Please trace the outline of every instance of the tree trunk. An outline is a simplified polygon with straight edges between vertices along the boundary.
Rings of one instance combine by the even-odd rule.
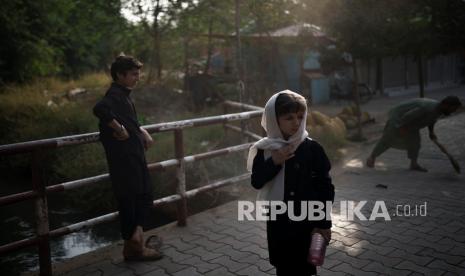
[[[408,57],[406,56],[404,56],[404,85],[405,89],[409,89],[409,79],[408,62]]]
[[[423,98],[424,96],[424,77],[423,62],[423,58],[421,54],[418,54],[417,57],[418,73],[419,89],[420,89],[419,93],[419,97]]]
[[[161,80],[162,67],[160,49],[161,51],[160,42],[161,44],[160,35],[159,16],[161,12],[160,0],[156,0],[156,6],[154,12],[154,13],[153,34],[152,32],[154,42],[153,49],[153,51],[154,63],[157,70],[157,74],[156,78],[158,82]]]
[[[203,69],[204,74],[207,74],[209,70],[210,67],[211,57],[213,49],[212,36],[213,18],[211,17],[209,18],[208,35],[208,44],[207,49],[208,47],[207,54],[207,58],[204,70]]]
[[[240,34],[240,0],[235,0],[235,21],[236,43],[236,63],[237,81],[237,85],[239,97],[239,102],[243,103],[245,91],[245,85],[243,68],[242,59],[242,52]],[[244,133],[247,129],[247,124],[245,120],[241,120],[240,124],[241,126],[241,131]],[[248,137],[243,134],[241,139],[243,143],[248,143]],[[241,107],[241,111],[244,111],[243,107]]]
[[[361,122],[361,113],[360,100],[360,96],[358,86],[358,71],[356,59],[354,58],[352,63],[353,67],[354,78],[353,85],[353,94],[354,100],[356,107],[357,112],[356,117],[357,115],[357,131],[356,140],[363,140],[363,136]]]
[[[376,88],[379,92],[380,95],[384,94],[384,89],[383,70],[383,63],[382,58],[377,58],[376,61]]]
[[[187,92],[189,89],[188,81],[190,73],[189,70],[189,38],[185,37],[183,42],[184,46],[184,84],[183,86],[184,92]]]
[[[240,29],[240,0],[235,0],[235,21],[236,43],[236,74],[238,82],[239,94],[239,102],[241,102],[242,103],[244,95],[243,94],[245,89],[241,89],[245,86],[243,78],[242,52],[241,46]]]

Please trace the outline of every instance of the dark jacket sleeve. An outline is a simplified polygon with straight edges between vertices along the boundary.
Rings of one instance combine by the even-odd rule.
[[[112,104],[110,103],[110,99],[106,97],[105,97],[101,100],[94,106],[93,111],[94,115],[100,119],[101,123],[105,124],[103,125],[108,125],[112,120],[116,118],[116,117],[112,109]]]
[[[330,201],[333,202],[335,194],[334,189],[334,185],[332,184],[332,180],[329,174],[331,167],[330,162],[322,146],[316,142],[312,141],[312,160],[313,172],[316,174],[312,177],[316,187],[318,198],[321,201],[326,205],[326,201]],[[319,228],[326,229],[331,228],[332,224],[331,220],[325,220],[320,221],[316,222],[315,226]]]
[[[261,189],[265,184],[271,180],[278,174],[282,167],[281,165],[275,165],[271,157],[265,160],[263,150],[259,149],[254,159],[253,163],[251,181],[252,186],[257,189]]]

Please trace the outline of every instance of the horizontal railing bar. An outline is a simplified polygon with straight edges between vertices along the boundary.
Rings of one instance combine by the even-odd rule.
[[[0,198],[0,206],[13,204],[19,202],[34,198],[38,195],[37,194],[35,191],[30,190],[30,191],[23,192],[5,196],[1,197]]]
[[[67,190],[75,189],[81,187],[99,182],[104,180],[109,179],[109,173],[99,175],[62,183],[46,187],[46,193],[50,194]],[[234,146],[199,154],[184,157],[184,162],[189,163],[210,158],[212,158],[248,149],[253,143],[249,143],[240,145]],[[38,195],[32,191],[28,191],[26,192],[0,197],[0,206],[7,205],[26,200],[34,198]],[[148,169],[151,171],[158,171],[177,166],[179,165],[179,160],[175,159],[171,159],[155,163],[148,164]]]
[[[80,222],[63,227],[52,230],[49,234],[51,238],[54,238],[82,230],[96,225],[114,220],[118,217],[118,212],[114,212]],[[200,193],[210,190],[225,186],[248,179],[250,176],[250,172],[242,175],[237,176],[227,179],[218,181],[186,192],[187,199],[193,197]],[[0,246],[0,254],[6,253],[12,251],[17,250],[36,244],[38,241],[38,237],[32,237]],[[175,202],[182,198],[178,195],[171,195],[153,201],[153,207]]]
[[[24,142],[4,145],[0,145],[0,156],[10,154],[14,154],[28,152],[40,149],[53,148],[57,148],[65,146],[85,144],[99,141],[99,133],[97,132],[92,133],[68,136],[46,139]],[[261,116],[262,111],[250,111],[246,112],[200,118],[164,123],[154,124],[143,126],[148,132],[152,133],[169,131],[191,127],[195,127],[208,125],[239,120],[244,120],[256,117]]]
[[[259,135],[249,131],[241,131],[243,130],[239,127],[228,124],[225,124],[225,127],[237,132],[242,133],[252,138],[252,139],[259,140],[263,138],[263,137]]]
[[[239,103],[240,102],[231,101],[227,100],[229,101],[224,101],[223,104],[229,106],[239,108],[243,108],[249,110],[255,110],[261,111],[265,110],[261,107],[256,106],[247,104]]]
[[[199,193],[214,189],[241,181],[245,180],[249,178],[250,178],[251,173],[247,173],[242,175],[241,175],[224,180],[221,180],[214,183],[197,188],[186,192],[186,195],[188,198],[193,197]]]
[[[8,244],[2,245],[0,247],[0,255],[13,251],[29,247],[35,245],[39,242],[39,238],[36,236],[37,237],[32,237],[16,241]]]
[[[261,116],[262,111],[248,111],[244,112],[224,115],[215,116],[200,118],[186,120],[168,123],[148,125],[144,126],[145,129],[150,132],[154,132],[171,131],[177,129],[181,129],[191,127],[195,127],[228,122],[240,120],[245,120]]]

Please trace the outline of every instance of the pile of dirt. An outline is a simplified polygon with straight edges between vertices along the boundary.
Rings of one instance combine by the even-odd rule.
[[[343,108],[343,110],[336,116],[339,118],[343,121],[347,129],[352,129],[357,127],[357,116],[359,113],[359,109],[355,106],[348,106]],[[360,118],[362,124],[373,123],[375,122],[375,119],[367,112],[362,112]]]
[[[308,114],[307,121],[307,128],[311,130],[312,134],[317,137],[323,137],[327,135],[344,138],[347,133],[346,127],[341,119],[337,117],[332,118],[320,112],[316,111],[312,111]]]

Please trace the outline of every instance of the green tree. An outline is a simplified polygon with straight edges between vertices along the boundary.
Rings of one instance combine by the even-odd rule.
[[[118,46],[116,42],[120,34],[125,32],[126,26],[126,20],[120,15],[120,0],[89,0],[75,1],[69,0],[57,1],[47,0],[37,1],[13,0],[11,1],[3,1],[0,13],[0,34],[5,38],[0,46],[0,78],[1,82],[24,81],[37,77],[61,74],[65,76],[74,76],[90,70],[102,69]]]

